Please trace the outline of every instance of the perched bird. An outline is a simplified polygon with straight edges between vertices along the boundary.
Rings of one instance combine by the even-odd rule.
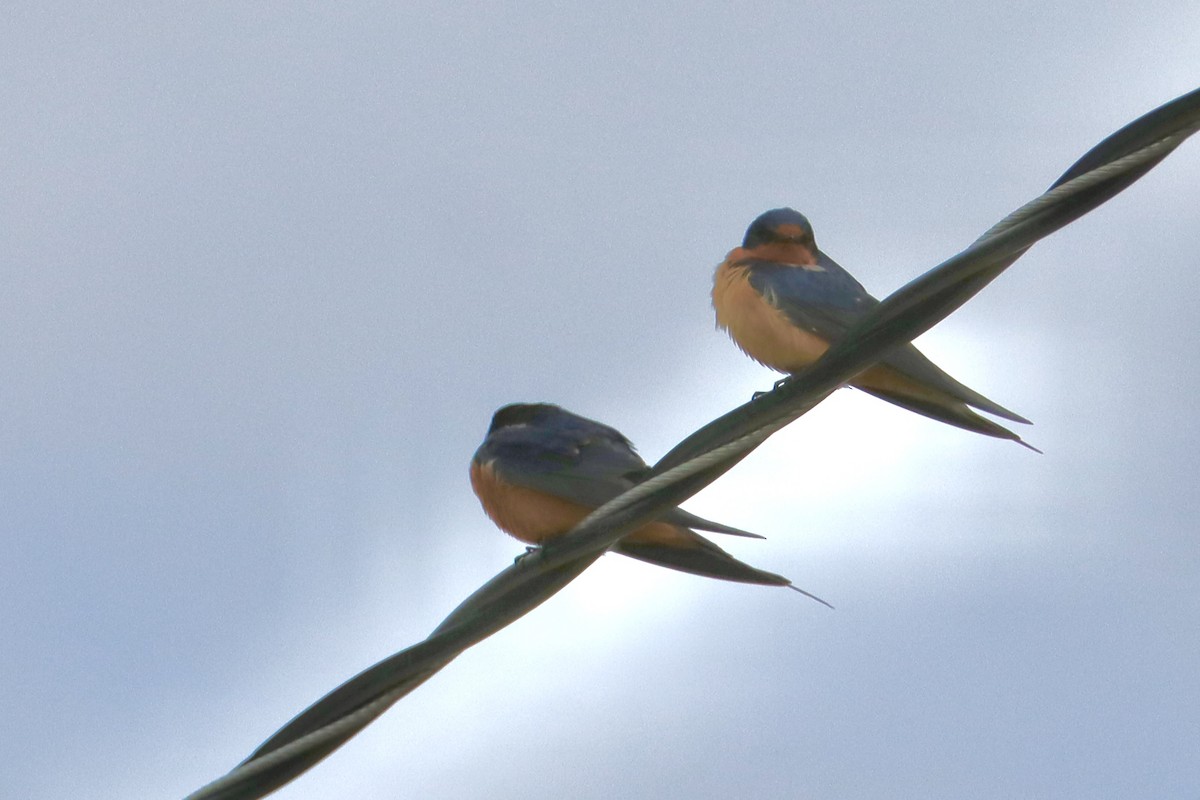
[[[615,429],[548,403],[506,405],[495,412],[483,443],[475,453],[470,466],[470,481],[486,513],[500,528],[523,542],[541,546],[568,532],[591,511],[642,481],[650,470],[626,437]],[[756,538],[761,536],[706,520],[676,507],[622,538],[612,548],[615,552],[654,564],[707,577],[747,583],[787,586],[828,606],[826,602],[792,585],[785,577],[748,566],[691,529]]]
[[[778,371],[796,374],[815,361],[865,313],[880,303],[861,284],[817,247],[810,221],[790,207],[765,211],[749,226],[741,246],[731,250],[716,270],[712,297],[718,327],[726,330],[738,347],[755,360]],[[1030,422],[953,379],[909,343],[890,351],[879,363],[855,377],[850,383],[857,388],[919,414],[981,434],[1014,441],[1035,450],[1012,431],[974,412],[972,408],[1022,424]]]

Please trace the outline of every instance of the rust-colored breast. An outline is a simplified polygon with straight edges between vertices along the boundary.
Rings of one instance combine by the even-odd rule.
[[[567,532],[591,511],[586,507],[542,492],[513,484],[500,478],[491,465],[473,461],[470,470],[471,485],[486,513],[498,527],[523,542],[538,544]]]
[[[519,540],[531,544],[541,544],[567,532],[586,516],[592,509],[552,495],[505,481],[497,475],[492,465],[472,461],[470,472],[471,485],[485,512],[497,526]],[[631,541],[682,547],[696,546],[695,535],[686,529],[663,522],[655,522],[646,525],[625,537]]]
[[[773,306],[750,284],[746,267],[732,266],[728,260],[718,267],[715,277],[712,298],[718,326],[727,332],[740,349],[755,360],[780,372],[796,372],[811,364],[827,350],[828,344],[824,339],[794,326],[784,312]]]

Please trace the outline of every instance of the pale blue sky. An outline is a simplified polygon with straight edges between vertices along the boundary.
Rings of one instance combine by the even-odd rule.
[[[970,242],[1117,127],[1199,84],[1200,6],[1170,1],[1101,12],[1094,3],[924,4],[656,3],[643,10],[583,4],[340,3],[335,6],[8,4],[0,20],[0,500],[0,797],[178,798],[229,769],[296,712],[356,671],[417,640],[523,548],[490,526],[469,490],[466,465],[499,404],[548,400],[623,429],[649,459],[775,379],[714,331],[708,292],[713,268],[762,209],[789,204],[809,215],[822,248],[881,296]],[[1194,796],[1200,789],[1200,575],[1195,297],[1200,293],[1200,142],[1189,142],[1128,192],[1045,242],[920,343],[950,373],[1037,424],[1020,432],[1046,455],[948,428],[842,390],[687,506],[770,538],[725,544],[753,565],[785,574],[838,607],[832,612],[789,592],[706,581],[609,556],[548,604],[465,655],[278,798],[1106,798]]]

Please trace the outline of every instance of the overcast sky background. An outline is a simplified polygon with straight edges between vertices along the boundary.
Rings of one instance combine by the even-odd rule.
[[[468,488],[467,462],[498,405],[547,400],[621,428],[649,460],[775,379],[714,330],[708,295],[713,269],[761,210],[791,204],[812,219],[820,246],[881,297],[963,247],[1119,126],[1200,84],[1200,6],[1192,0],[1100,9],[1093,3],[656,3],[642,10],[592,5],[407,3],[102,5],[10,3],[0,15],[0,682],[0,797],[177,798],[224,773],[294,714],[353,673],[416,641],[523,548],[491,526]],[[721,543],[753,565],[785,574],[838,607],[833,612],[788,591],[708,581],[609,556],[541,608],[463,656],[278,798],[1195,797],[1200,788],[1200,429],[1197,422],[1200,268],[1200,141],[1191,141],[1123,195],[1040,245],[920,344],[953,375],[1037,424],[1020,432],[1046,455],[936,424],[851,390],[840,391],[687,505],[692,510],[770,537]]]

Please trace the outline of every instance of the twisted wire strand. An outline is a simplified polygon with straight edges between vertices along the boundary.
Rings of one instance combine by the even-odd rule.
[[[864,367],[853,359],[856,333],[864,340],[871,327],[850,332],[837,353],[851,355],[839,373],[787,399],[785,406],[766,409],[727,441],[719,441],[655,475],[595,510],[564,537],[564,546],[504,571],[461,604],[427,639],[368,669],[306,710],[230,772],[187,796],[186,800],[250,800],[263,797],[311,768],[473,644],[515,620],[570,581],[623,534],[702,488],[779,430],[800,417]],[[1135,150],[1066,180],[1006,216],[959,255],[968,257],[986,250],[984,246],[1089,190],[1152,166],[1200,128],[1200,107],[1195,107],[1200,89],[1156,109],[1105,140],[1066,173],[1080,168],[1100,147],[1123,136],[1154,114],[1164,118],[1183,113],[1186,124]],[[983,269],[1002,270],[1053,228],[1006,250],[987,253]],[[381,677],[382,685],[375,686],[377,674],[399,657],[425,647],[395,673]],[[548,574],[574,560],[581,562],[553,577]],[[1096,206],[1123,189],[1123,185],[1098,201]],[[310,729],[302,723],[310,718],[316,720]],[[967,297],[983,287],[981,282]],[[893,295],[909,290],[913,283]]]
[[[1168,154],[1200,129],[1200,121],[1177,132],[1166,135],[1154,142],[1129,154],[1098,167],[1070,180],[1052,187],[1041,195],[1018,208],[990,228],[974,242],[973,246],[986,242],[1043,212],[1046,207],[1060,204],[1070,197],[1133,170],[1142,164]]]
[[[278,787],[272,786],[262,793],[256,794],[245,793],[246,789],[251,788],[256,780],[280,766],[311,753],[319,751],[340,739],[345,741],[366,727],[411,690],[407,686],[382,695],[377,699],[259,758],[245,762],[230,772],[186,796],[183,800],[231,800],[235,798],[261,797]]]
[[[1062,204],[1071,198],[1170,152],[1200,128],[1199,121],[1180,132],[1169,134],[1144,147],[1056,186],[1013,211],[975,240],[967,251],[978,247],[1044,212],[1046,208]],[[818,401],[803,403],[800,408],[778,419],[767,422],[734,440],[715,447],[637,485],[592,512],[580,525],[600,525],[621,511],[681,480],[701,472],[734,456],[748,452],[815,406]]]

